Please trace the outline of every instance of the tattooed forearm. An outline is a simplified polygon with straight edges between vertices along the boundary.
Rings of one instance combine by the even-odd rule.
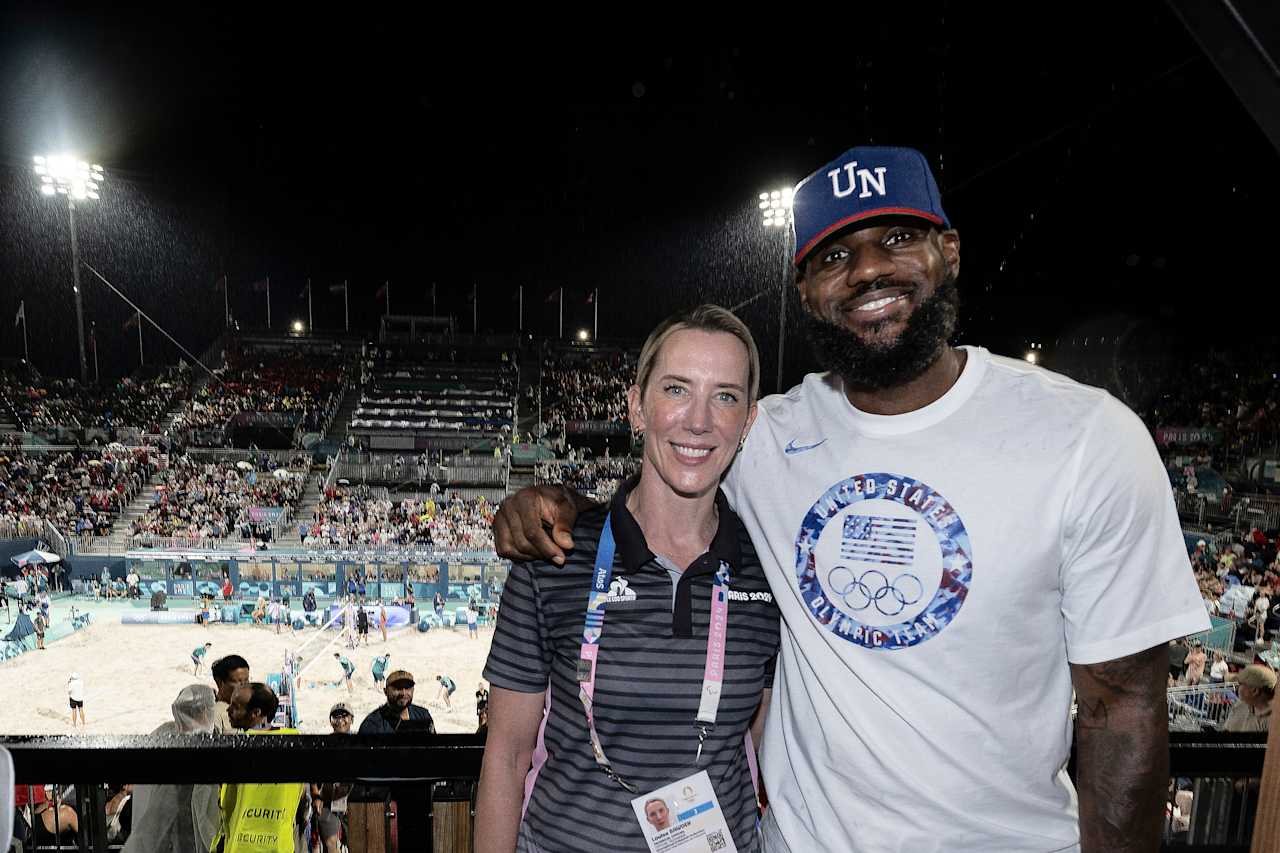
[[[1082,850],[1086,853],[1134,853],[1158,850],[1168,778],[1167,704],[1165,698],[1167,651],[1161,646],[1128,657],[1097,664],[1072,666],[1072,676],[1077,695],[1077,785],[1079,793]]]

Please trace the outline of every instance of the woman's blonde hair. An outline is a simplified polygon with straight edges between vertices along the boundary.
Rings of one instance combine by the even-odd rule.
[[[748,404],[755,403],[759,394],[760,368],[759,353],[751,333],[742,321],[728,309],[712,304],[702,304],[676,313],[662,321],[649,335],[640,352],[637,368],[636,383],[642,396],[655,366],[658,354],[669,337],[679,331],[686,329],[729,334],[740,340],[748,351]]]

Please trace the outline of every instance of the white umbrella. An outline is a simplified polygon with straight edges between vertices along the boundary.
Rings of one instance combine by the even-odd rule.
[[[88,460],[87,464],[90,466],[97,467],[101,466],[103,464],[100,460],[92,459],[93,460]]]
[[[252,464],[247,461],[242,460],[236,463],[236,467],[242,470],[247,471],[253,468]]]
[[[289,470],[281,467],[273,472],[273,476],[278,479],[284,480],[288,479],[292,476]]]

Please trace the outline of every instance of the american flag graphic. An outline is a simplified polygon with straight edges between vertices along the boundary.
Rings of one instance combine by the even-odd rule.
[[[916,533],[916,520],[891,517],[851,515],[844,520],[841,556],[846,559],[865,563],[910,566],[914,564],[914,548]]]

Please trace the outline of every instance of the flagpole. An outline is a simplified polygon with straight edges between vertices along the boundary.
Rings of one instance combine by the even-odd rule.
[[[518,324],[518,331],[523,331],[523,287],[521,284],[518,288],[519,303]]]
[[[598,287],[594,290],[593,297],[593,306],[594,310],[593,323],[593,341],[598,339],[598,313],[599,291]]]
[[[564,290],[562,285],[559,292],[559,338],[563,340],[563,300]]]
[[[224,271],[223,281],[224,299],[224,328],[229,328],[230,324],[229,299],[228,291],[229,287],[227,277]]]
[[[385,315],[390,317],[390,283],[388,279],[383,286],[386,288],[385,299]]]
[[[24,353],[25,362],[30,366],[29,352],[27,334],[27,321],[25,313],[23,309],[22,318],[23,331]],[[23,308],[25,309],[25,304],[23,304]]]
[[[349,333],[349,281],[344,279],[343,291],[344,295],[344,327],[346,332]]]
[[[314,332],[314,324],[312,308],[312,298],[311,279],[308,277],[307,284],[308,306],[308,329],[309,333]]]
[[[266,282],[266,303],[267,311],[268,329],[271,329],[271,314],[270,291],[270,279],[267,275]]]
[[[437,283],[433,282],[431,288],[432,310],[432,315],[433,317],[437,315],[436,297],[436,284]]]
[[[473,292],[472,296],[473,310],[473,336],[477,334],[478,328],[478,285],[473,282]]]
[[[90,338],[92,343],[94,363],[95,385],[100,384],[100,376],[98,354],[96,342],[96,323],[91,323]]]
[[[137,316],[138,340],[139,350],[140,366],[144,366],[145,364],[143,348],[142,321],[140,308],[136,316]]]

